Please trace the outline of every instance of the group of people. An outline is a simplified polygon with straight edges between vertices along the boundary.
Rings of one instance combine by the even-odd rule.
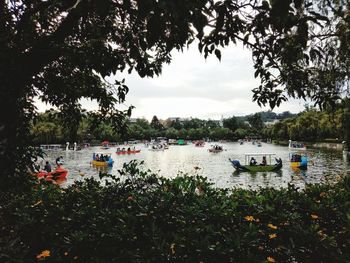
[[[123,146],[123,148],[119,148],[119,146],[116,151],[119,152],[123,152],[127,151],[125,152],[135,151],[136,150],[135,146],[131,148],[129,146],[126,150]]]
[[[57,167],[61,166],[64,162],[63,156],[60,156],[55,159],[55,164],[56,162]],[[44,171],[49,172],[53,171],[52,170],[51,163],[50,165],[49,161],[46,161],[44,168]]]
[[[110,156],[109,155],[97,154],[94,153],[93,156],[93,160],[101,162],[108,162],[110,158]]]
[[[250,166],[253,166],[258,165],[258,164],[255,158],[253,157],[251,157],[250,162]],[[267,164],[266,156],[263,156],[262,161],[259,165],[264,166],[268,165]],[[280,158],[276,159],[278,158],[275,158],[276,162],[275,166],[276,165],[282,164],[282,159]]]
[[[250,165],[253,166],[257,165],[258,164],[255,158],[253,157],[251,157],[250,161]],[[262,161],[259,165],[264,166],[268,165],[267,164],[266,156],[263,156]]]
[[[218,145],[214,145],[213,148],[214,150],[218,150],[222,151],[223,149],[223,147]]]

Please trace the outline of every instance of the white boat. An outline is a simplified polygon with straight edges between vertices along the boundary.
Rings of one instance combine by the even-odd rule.
[[[59,144],[43,144],[39,146],[41,147],[40,148],[43,150],[61,150],[61,145]]]
[[[288,148],[292,150],[306,150],[306,145],[302,143],[299,143],[295,141],[289,140]]]

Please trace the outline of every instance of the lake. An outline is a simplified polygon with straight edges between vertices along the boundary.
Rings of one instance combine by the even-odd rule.
[[[286,187],[289,182],[303,189],[307,183],[318,183],[337,180],[338,176],[346,174],[350,175],[350,165],[343,157],[342,152],[336,151],[329,151],[317,149],[309,149],[306,151],[309,161],[308,171],[294,171],[290,168],[289,155],[292,152],[285,146],[281,146],[272,144],[262,143],[262,147],[258,147],[249,142],[243,144],[227,142],[229,143],[219,143],[225,150],[219,153],[211,153],[207,150],[215,143],[206,143],[204,147],[196,147],[192,144],[181,146],[170,146],[168,150],[162,151],[150,151],[142,144],[135,145],[137,149],[141,149],[140,153],[128,155],[116,155],[116,146],[104,151],[99,147],[92,147],[78,151],[47,151],[46,159],[50,161],[54,168],[55,158],[61,154],[64,158],[64,167],[69,171],[67,179],[63,186],[71,185],[75,180],[82,180],[87,177],[93,177],[98,178],[98,169],[89,165],[94,152],[112,153],[112,157],[115,161],[113,166],[106,171],[115,175],[119,175],[118,170],[122,168],[124,162],[128,162],[135,159],[140,161],[144,161],[144,168],[149,169],[165,177],[174,177],[181,173],[187,173],[191,175],[197,174],[206,177],[217,187],[226,188],[237,187],[254,189],[268,186],[277,188],[282,187]],[[281,171],[277,172],[268,172],[253,174],[243,172],[236,174],[228,158],[240,160],[241,164],[244,164],[244,153],[273,153],[283,161],[283,167]],[[261,157],[257,157],[259,163]]]

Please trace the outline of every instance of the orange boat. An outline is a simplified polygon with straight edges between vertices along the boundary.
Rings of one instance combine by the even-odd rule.
[[[35,174],[39,178],[43,178],[47,181],[61,181],[66,180],[67,174],[68,174],[68,170],[65,169],[60,166],[58,166],[55,170],[51,172],[41,171]]]
[[[129,151],[117,151],[116,153],[117,155],[126,154],[134,154],[139,153],[142,151],[140,150],[131,150]]]

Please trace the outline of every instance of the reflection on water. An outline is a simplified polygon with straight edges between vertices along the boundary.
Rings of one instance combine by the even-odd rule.
[[[84,177],[94,177],[98,179],[98,171],[102,169],[117,176],[118,170],[122,168],[124,162],[128,162],[135,159],[144,161],[145,169],[149,169],[165,177],[174,177],[181,172],[191,174],[198,174],[207,178],[217,187],[229,188],[234,187],[250,188],[267,187],[286,187],[289,182],[303,189],[305,184],[314,183],[318,183],[328,181],[335,181],[338,175],[350,174],[349,165],[342,157],[342,152],[327,151],[316,149],[311,149],[306,151],[309,159],[308,171],[293,171],[289,165],[289,155],[290,151],[286,147],[263,143],[261,147],[247,143],[241,145],[238,143],[223,143],[224,151],[220,153],[212,153],[208,152],[209,145],[208,143],[203,147],[196,147],[192,144],[183,146],[170,146],[169,150],[161,151],[150,151],[142,145],[136,145],[136,148],[142,149],[140,153],[128,155],[117,155],[115,152],[116,148],[112,148],[108,150],[101,150],[100,147],[93,147],[79,151],[55,151],[47,152],[46,159],[54,163],[55,158],[60,155],[63,155],[65,162],[64,167],[69,170],[66,185],[70,185],[76,180],[80,180]],[[252,174],[243,172],[236,174],[227,158],[237,159],[244,163],[244,153],[275,153],[276,157],[280,157],[283,162],[283,169],[277,173],[275,172],[268,172]],[[90,165],[93,152],[97,152],[112,153],[112,158],[115,160],[113,168],[97,168]],[[257,159],[258,162],[262,161]]]

